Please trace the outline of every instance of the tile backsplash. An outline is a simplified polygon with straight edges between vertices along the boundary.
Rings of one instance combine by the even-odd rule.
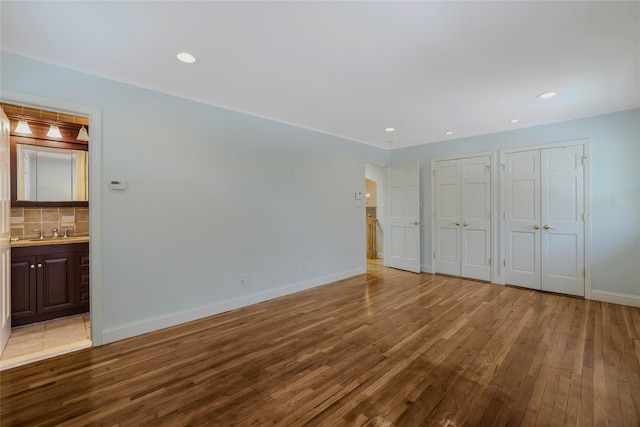
[[[38,238],[40,235],[40,229],[44,230],[45,237],[51,237],[53,234],[53,228],[57,228],[60,236],[63,236],[65,228],[69,236],[89,236],[89,212],[88,208],[34,208],[28,207],[20,208],[12,207],[10,221],[11,237],[26,238]]]

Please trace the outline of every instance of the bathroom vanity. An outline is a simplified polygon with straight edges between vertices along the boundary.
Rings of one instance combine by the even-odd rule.
[[[17,240],[11,243],[11,302],[12,326],[18,326],[65,316],[89,312],[89,237],[72,237],[70,238]]]

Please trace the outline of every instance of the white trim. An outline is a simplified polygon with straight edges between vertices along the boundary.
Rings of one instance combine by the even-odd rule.
[[[421,272],[428,273],[433,273],[431,265],[423,264],[421,264]]]
[[[259,292],[249,295],[233,298],[175,312],[161,315],[142,320],[118,325],[104,329],[102,333],[103,343],[108,343],[135,336],[218,314],[239,308],[317,287],[366,273],[366,267],[362,266],[357,268],[280,287]]]
[[[626,294],[597,290],[591,290],[590,292],[592,300],[623,305],[635,307],[640,307],[640,296]]]
[[[583,171],[584,183],[584,213],[585,217],[584,224],[584,264],[585,272],[584,295],[585,299],[592,299],[591,278],[590,247],[591,213],[589,154],[589,139],[581,139],[577,140],[506,149],[499,150],[499,164],[497,165],[500,170],[499,190],[500,194],[499,219],[499,229],[500,233],[499,237],[500,249],[499,259],[500,277],[500,284],[504,285],[506,278],[506,270],[503,262],[506,258],[505,248],[506,240],[506,221],[503,215],[506,211],[506,190],[504,176],[505,171],[504,168],[506,154],[527,151],[556,148],[582,145],[585,159]]]
[[[101,228],[101,196],[100,185],[102,180],[101,175],[101,156],[102,150],[101,109],[95,107],[82,105],[10,90],[3,89],[1,97],[3,102],[12,103],[39,108],[88,116],[90,123],[89,129],[90,135],[89,148],[89,204],[90,226],[90,304],[91,326],[91,339],[93,347],[103,344],[102,317],[102,258],[101,243],[102,239]]]
[[[431,250],[427,257],[431,260],[431,265],[429,272],[435,273],[435,261],[433,255],[436,245],[436,228],[435,219],[436,207],[435,192],[436,179],[435,181],[436,162],[442,161],[462,159],[489,156],[490,158],[490,202],[491,216],[490,220],[491,228],[490,237],[491,241],[490,245],[492,262],[490,268],[490,282],[495,284],[499,277],[496,273],[495,264],[493,261],[496,257],[498,250],[496,246],[497,241],[496,236],[499,220],[495,213],[496,207],[496,193],[495,189],[498,179],[496,164],[496,155],[495,151],[484,151],[484,152],[457,154],[431,158],[430,165],[430,173],[429,177],[430,181],[431,201],[430,210],[431,235],[430,242]]]

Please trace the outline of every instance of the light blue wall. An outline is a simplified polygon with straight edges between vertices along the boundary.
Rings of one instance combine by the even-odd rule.
[[[422,256],[424,265],[431,268],[431,259],[426,255],[432,253],[430,242],[431,195],[430,162],[432,158],[460,154],[491,151],[497,154],[500,149],[585,139],[589,140],[590,195],[591,203],[591,289],[633,296],[640,296],[640,108],[610,114],[449,141],[394,150],[390,152],[390,164],[401,164],[420,160],[422,169],[423,219],[424,223]],[[614,197],[620,200],[620,207],[614,207],[612,201]],[[494,189],[499,187],[496,181]]]
[[[1,88],[70,103],[97,107],[102,110],[101,194],[91,194],[92,202],[100,198],[102,225],[101,254],[102,276],[102,323],[105,342],[355,274],[365,271],[365,203],[355,201],[354,192],[364,192],[365,162],[386,163],[389,155],[385,150],[116,82],[3,52],[1,59]],[[121,193],[108,190],[107,181],[115,178],[127,181],[129,189]]]

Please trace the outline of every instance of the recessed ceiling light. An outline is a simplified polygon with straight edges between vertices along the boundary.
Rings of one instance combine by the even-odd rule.
[[[386,132],[391,132],[395,131],[395,128],[391,127],[388,127],[386,128],[385,129]]]
[[[519,121],[519,119],[512,119],[508,122],[513,123],[518,123]]]
[[[541,99],[546,99],[551,98],[557,95],[557,92],[551,91],[547,92],[545,92],[538,95],[536,96]]]
[[[449,131],[445,132],[445,135],[451,135],[454,133],[452,131]]]
[[[191,54],[187,52],[181,52],[176,55],[178,59],[182,62],[187,63],[192,63],[196,62],[196,58]]]

